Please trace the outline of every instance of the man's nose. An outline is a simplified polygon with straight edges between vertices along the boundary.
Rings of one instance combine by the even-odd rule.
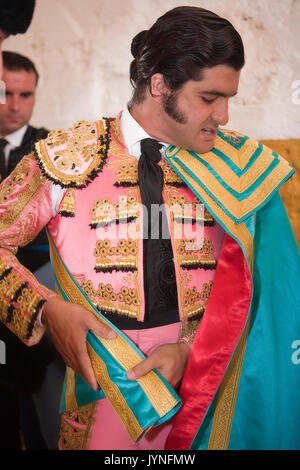
[[[212,115],[213,120],[217,122],[218,124],[223,126],[226,125],[229,120],[228,100],[229,99],[223,99],[225,100],[220,100],[213,112]]]
[[[14,95],[10,98],[9,106],[12,111],[18,111],[20,107],[20,98],[18,96]]]

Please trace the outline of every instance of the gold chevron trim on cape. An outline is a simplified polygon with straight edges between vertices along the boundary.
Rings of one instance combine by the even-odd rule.
[[[201,200],[205,202],[215,218],[221,222],[226,227],[230,234],[238,240],[242,245],[245,251],[245,253],[250,269],[252,269],[253,261],[253,238],[244,222],[237,224],[217,203],[208,193],[206,193],[202,186],[195,181],[186,170],[183,169],[177,162],[173,162],[172,165],[178,172],[188,183],[190,187],[192,187]]]
[[[215,201],[235,222],[239,223],[247,218],[268,201],[274,192],[295,172],[287,161],[267,147],[253,139],[233,131],[219,130],[214,147],[211,151],[204,154],[199,154],[176,147],[169,147],[166,152],[166,157],[169,162],[189,185],[192,189],[197,184],[201,186],[205,192],[211,196]]]
[[[97,381],[121,419],[128,433],[135,443],[141,436],[141,428],[123,397],[120,390],[115,385],[108,376],[105,365],[101,359],[94,351],[92,347],[88,344],[88,349]],[[137,380],[159,417],[162,417],[175,408],[178,404],[175,398],[169,391],[165,385],[154,371],[150,371],[149,373]],[[98,315],[69,275],[61,260],[51,237],[48,235],[51,257],[55,272],[58,284],[63,287],[65,293],[70,302],[78,304],[82,306],[93,313],[99,321],[106,323],[104,319]],[[121,366],[127,371],[136,365],[142,360],[138,353],[131,347],[121,335],[117,332],[116,338],[108,340],[97,336],[98,339]],[[76,400],[67,394],[68,403],[72,406],[76,406]],[[69,375],[69,384],[72,390],[73,384],[72,375]]]

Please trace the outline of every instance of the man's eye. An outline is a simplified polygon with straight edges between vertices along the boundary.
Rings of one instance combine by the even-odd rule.
[[[208,99],[204,97],[202,97],[202,100],[206,103],[210,104],[214,102],[215,100],[215,98],[211,99]]]

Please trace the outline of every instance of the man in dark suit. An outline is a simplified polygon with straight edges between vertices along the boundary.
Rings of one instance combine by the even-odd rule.
[[[39,79],[39,75],[33,62],[28,58],[18,53],[3,51],[3,72],[2,79],[5,85],[5,102],[0,105],[0,180],[6,178],[14,169],[23,157],[31,152],[33,143],[47,136],[48,132],[45,128],[35,128],[29,124],[34,109],[36,88]],[[0,375],[0,395],[8,392],[14,412],[19,408],[15,404],[20,404],[20,412],[15,421],[7,418],[12,430],[12,436],[18,427],[22,427],[26,447],[38,449],[48,447],[39,429],[38,419],[34,425],[36,410],[31,396],[39,391],[45,379],[47,365],[59,361],[56,351],[47,337],[38,345],[32,348],[28,348],[1,323],[0,328],[0,337],[5,342],[7,353],[6,366],[1,366]],[[41,281],[48,283],[50,288],[54,288],[53,276],[50,270],[48,243],[46,233],[42,231],[33,242],[24,248],[19,248],[17,256],[20,262],[39,277],[39,273],[42,277]],[[8,439],[7,446],[12,447],[12,441]],[[0,416],[5,412],[1,404]],[[9,399],[5,399],[6,405]],[[7,439],[10,433],[6,433]]]
[[[34,64],[30,59],[14,52],[3,51],[3,74],[2,79],[5,85],[5,103],[0,105],[0,172],[2,179],[5,179],[17,165],[24,155],[30,153],[33,143],[47,136],[48,132],[45,128],[38,128],[32,127],[29,123],[34,109],[36,88],[38,83],[39,75]],[[48,247],[46,235],[43,231],[33,243],[28,246],[28,248],[19,250],[18,257],[20,261],[30,270],[35,271],[49,261]]]

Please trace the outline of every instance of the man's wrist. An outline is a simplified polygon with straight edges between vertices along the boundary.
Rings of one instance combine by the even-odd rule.
[[[56,294],[54,294],[48,298],[41,309],[37,318],[37,322],[41,325],[40,326],[46,327],[47,325],[47,314],[49,310],[49,306],[51,302],[52,304],[52,299],[59,299],[58,295]]]
[[[179,339],[178,343],[180,344],[184,344],[190,349],[193,343],[194,338],[195,334],[194,332],[193,334],[185,336]]]

